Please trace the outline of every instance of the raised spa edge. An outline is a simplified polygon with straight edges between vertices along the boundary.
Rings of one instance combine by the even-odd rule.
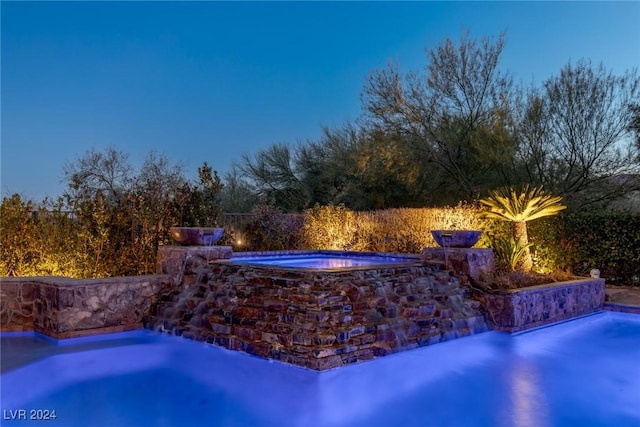
[[[356,270],[367,270],[385,268],[412,267],[422,265],[421,255],[414,254],[375,252],[353,252],[334,250],[297,250],[292,251],[244,252],[235,253],[228,259],[211,261],[215,263],[242,265],[288,271],[298,271],[311,272],[315,271],[330,272],[336,272]],[[333,260],[336,264],[340,264],[340,260],[353,261],[353,265],[344,264],[335,266],[327,265],[323,266],[305,265],[299,261],[315,259],[314,258]],[[289,259],[294,265],[287,265]]]

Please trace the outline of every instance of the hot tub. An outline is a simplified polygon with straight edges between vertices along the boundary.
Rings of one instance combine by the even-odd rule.
[[[209,260],[193,257],[184,259],[185,270],[189,270],[169,295],[160,296],[156,315],[147,323],[147,327],[315,370],[325,370],[488,330],[478,303],[465,299],[466,290],[450,272],[442,269],[442,265],[422,262],[420,255],[329,251],[283,251],[234,254],[228,259]]]
[[[377,266],[384,267],[396,266],[419,265],[421,261],[419,255],[380,253],[331,251],[301,251],[295,252],[286,251],[269,253],[259,252],[234,254],[229,262],[236,264],[247,264],[300,269],[338,270],[356,268],[369,268]]]

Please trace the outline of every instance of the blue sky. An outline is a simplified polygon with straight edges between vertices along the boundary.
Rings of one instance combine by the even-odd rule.
[[[465,28],[475,38],[507,31],[507,43],[500,67],[513,73],[516,81],[539,83],[557,72],[568,62],[584,58],[603,63],[617,74],[640,65],[640,2],[118,2],[1,2],[1,189],[3,197],[15,192],[36,200],[62,194],[63,166],[92,148],[100,150],[112,145],[128,153],[135,165],[152,149],[182,164],[190,177],[205,160],[222,174],[245,153],[253,153],[276,142],[295,143],[319,137],[322,126],[339,126],[361,115],[360,93],[370,71],[381,68],[390,60],[398,64],[403,72],[426,66],[425,51],[447,37],[457,39]]]

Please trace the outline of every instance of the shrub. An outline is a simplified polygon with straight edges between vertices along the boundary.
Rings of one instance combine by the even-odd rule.
[[[1,209],[2,221],[0,225],[0,237],[2,241],[2,255],[0,261],[0,276],[50,276],[89,277],[104,276],[110,267],[110,259],[101,257],[108,239],[104,232],[104,221],[100,224],[93,217],[91,222],[67,210],[62,199],[55,202],[44,200],[38,207],[32,201],[24,201],[15,193],[11,197],[3,199]]]
[[[283,214],[271,203],[260,203],[252,211],[252,218],[245,230],[246,240],[244,249],[251,251],[298,249],[300,245],[303,219],[301,215],[295,214]]]
[[[569,272],[581,276],[588,276],[591,269],[598,268],[608,284],[621,285],[640,285],[640,214],[620,211],[602,211],[600,212],[566,212],[554,218],[544,219],[531,224],[531,237],[534,244],[534,262],[536,271],[544,272],[559,271]]]
[[[360,225],[356,213],[346,208],[342,205],[335,206],[331,205],[325,206],[316,205],[315,207],[304,212],[304,223],[302,229],[304,246],[310,249],[351,250],[360,250],[364,249],[363,245],[357,239],[363,235],[357,231]]]
[[[512,237],[501,236],[492,238],[490,244],[494,251],[494,255],[496,266],[496,268],[500,270],[513,271],[517,270],[518,265],[526,250],[530,248],[534,243],[527,243],[524,247],[519,239],[518,241]]]
[[[2,221],[0,233],[2,238],[2,258],[0,262],[0,274],[24,276],[45,275],[59,275],[84,278],[147,274],[155,272],[158,245],[172,242],[168,233],[169,226],[188,224],[188,220],[213,226],[219,217],[219,206],[216,202],[221,186],[216,174],[205,164],[199,171],[201,183],[191,184],[185,180],[178,169],[171,167],[166,159],[150,156],[137,176],[122,180],[122,185],[113,188],[97,178],[112,175],[99,173],[101,169],[129,171],[123,156],[111,150],[107,156],[91,152],[86,159],[80,159],[78,168],[72,168],[68,193],[54,202],[46,200],[38,205],[30,201],[23,201],[18,194],[2,200]]]
[[[600,269],[602,277],[606,278],[608,283],[617,284],[639,285],[640,269],[640,215],[627,212],[593,212],[589,213],[577,213],[564,216],[562,221],[564,238],[571,243],[571,256],[568,260],[571,264],[572,271],[580,275],[588,275],[592,268]]]
[[[23,275],[37,253],[38,242],[31,239],[37,235],[37,222],[33,215],[33,204],[29,201],[23,201],[18,194],[13,194],[12,196],[3,198],[2,204],[0,210],[0,239],[2,243],[0,246],[0,274],[4,276],[18,276]]]
[[[89,199],[77,200],[72,204],[62,199],[53,202],[46,200],[37,205],[16,195],[3,198],[0,213],[0,275],[34,276],[43,275],[63,275],[69,277],[97,277],[153,273],[158,243],[171,243],[166,233],[166,228],[182,216],[178,208],[165,210],[162,216],[151,215],[152,203],[129,192],[118,204],[110,204],[98,195]],[[255,208],[245,230],[247,250],[332,249],[384,252],[418,253],[426,246],[436,246],[430,231],[434,229],[477,229],[486,231],[478,246],[493,246],[498,262],[510,266],[519,250],[503,241],[511,236],[507,222],[480,219],[475,208],[464,205],[443,208],[395,209],[355,213],[342,206],[317,206],[301,214],[283,214],[270,204],[261,204]],[[563,272],[586,276],[592,268],[598,268],[609,284],[640,285],[640,214],[627,212],[564,212],[557,216],[544,218],[528,224],[535,272]]]
[[[459,205],[454,207],[436,208],[411,208],[393,209],[365,212],[354,212],[341,206],[317,206],[305,212],[303,247],[311,249],[340,249],[385,252],[419,253],[426,246],[437,246],[430,231],[436,229],[467,229],[484,230],[489,228],[491,222],[480,219],[475,208],[467,205]]]
[[[372,225],[369,237],[369,244],[370,250],[380,252],[399,252],[414,253],[419,252],[433,240],[429,227],[432,219],[428,214],[428,211],[423,209],[389,209],[368,213],[369,220]]]

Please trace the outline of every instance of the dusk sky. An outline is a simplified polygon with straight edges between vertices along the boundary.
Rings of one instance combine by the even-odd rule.
[[[186,176],[193,177],[204,160],[223,175],[245,153],[252,153],[278,142],[294,144],[320,136],[322,126],[337,127],[361,115],[360,92],[371,70],[383,68],[389,60],[398,64],[402,72],[421,69],[427,64],[425,52],[447,37],[457,40],[466,28],[474,38],[507,32],[501,68],[512,73],[516,82],[539,84],[569,63],[585,58],[621,74],[640,65],[640,2],[256,2],[1,2],[1,196],[17,193],[34,200],[62,194],[63,164],[73,161],[92,148],[100,151],[111,145],[128,153],[133,164],[137,166],[152,149],[184,165]]]

